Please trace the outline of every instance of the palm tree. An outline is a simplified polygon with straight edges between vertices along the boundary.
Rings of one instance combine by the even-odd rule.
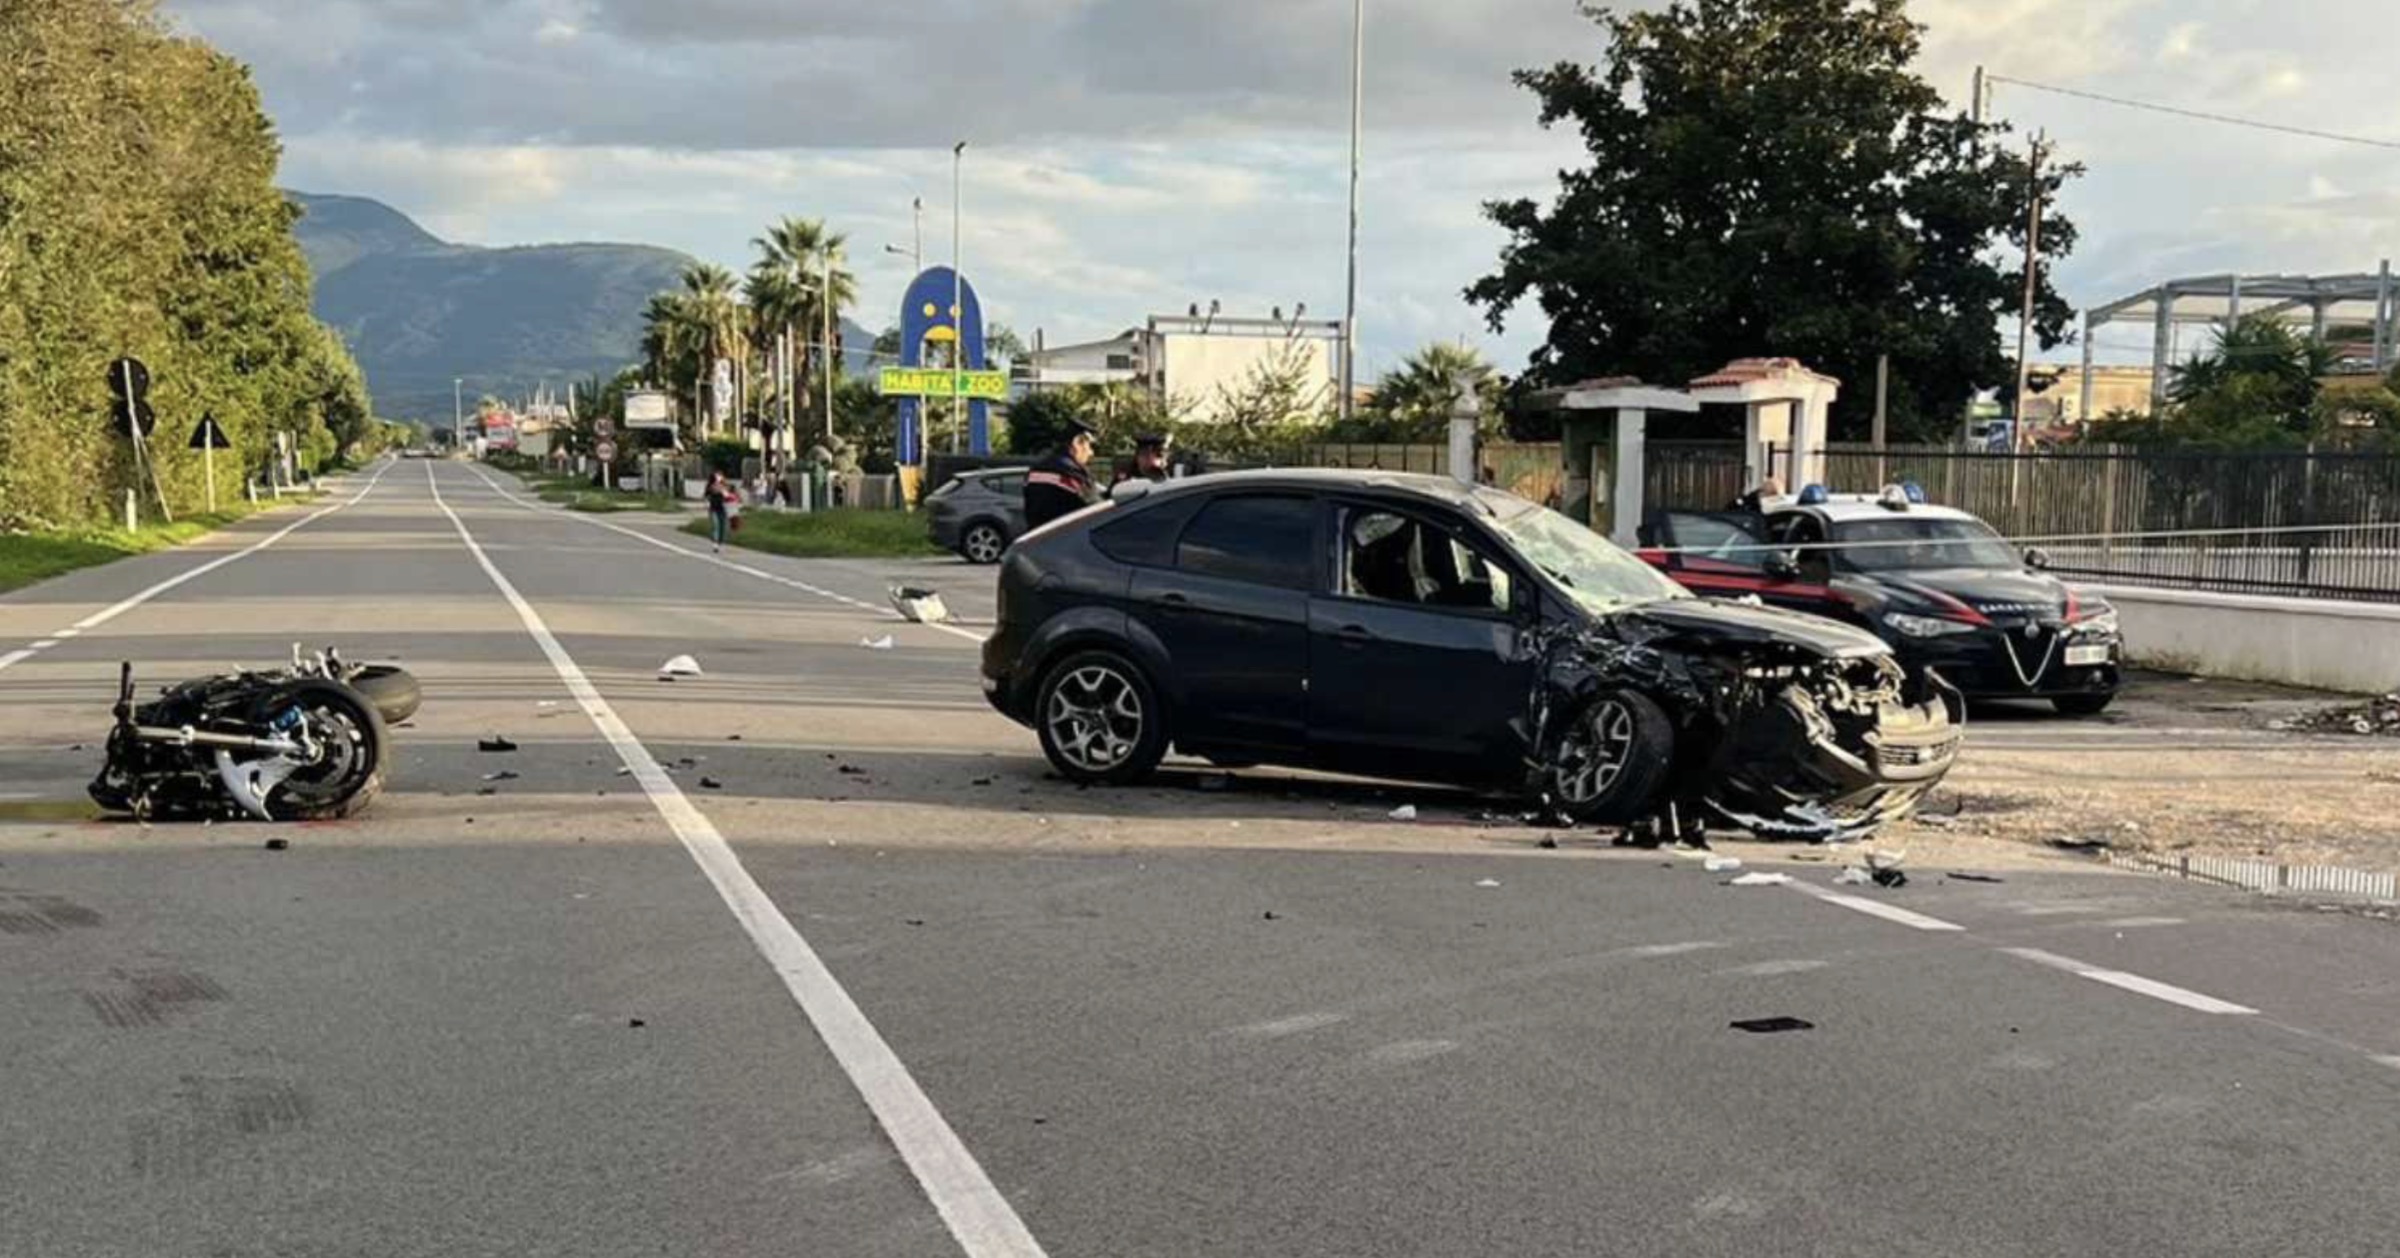
[[[1372,408],[1386,416],[1392,425],[1420,439],[1438,433],[1451,415],[1463,391],[1473,389],[1484,408],[1484,423],[1498,423],[1497,380],[1493,367],[1469,346],[1435,341],[1403,361],[1400,367],[1386,374],[1378,383]]]
[[[842,267],[846,236],[828,231],[823,221],[788,216],[768,229],[766,235],[753,241],[761,256],[750,274],[747,289],[756,321],[755,338],[769,343],[778,331],[791,335],[794,345],[808,345],[822,338],[821,329],[832,328],[831,345],[819,345],[816,360],[823,370],[839,371],[839,327],[842,310],[856,302],[855,277]],[[799,399],[811,396],[815,378],[806,354],[793,364],[792,388]]]
[[[734,356],[742,339],[744,315],[732,273],[712,264],[696,263],[684,269],[679,297],[680,314],[699,359],[693,393],[697,400],[705,383],[713,387],[715,361]],[[731,399],[711,399],[712,407],[703,416],[713,415],[717,405],[730,405]]]

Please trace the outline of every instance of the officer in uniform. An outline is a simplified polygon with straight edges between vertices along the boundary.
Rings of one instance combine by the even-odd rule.
[[[1095,449],[1095,431],[1079,423],[1071,425],[1066,440],[1058,451],[1029,470],[1024,487],[1024,512],[1029,532],[1099,501],[1098,493],[1088,468]]]

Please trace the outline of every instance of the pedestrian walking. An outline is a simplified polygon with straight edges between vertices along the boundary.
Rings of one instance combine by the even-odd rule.
[[[711,531],[714,553],[721,553],[728,536],[732,510],[740,498],[739,492],[726,478],[722,471],[712,471],[704,496],[711,523]]]
[[[1087,507],[1099,499],[1089,467],[1096,445],[1096,432],[1087,426],[1077,423],[1071,424],[1065,442],[1050,457],[1035,465],[1026,476],[1024,491],[1024,513],[1029,531]]]

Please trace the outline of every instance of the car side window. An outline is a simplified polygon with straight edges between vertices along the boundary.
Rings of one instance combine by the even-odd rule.
[[[1182,570],[1225,579],[1305,591],[1313,587],[1316,501],[1304,496],[1241,495],[1215,498],[1204,505],[1184,530],[1176,548],[1176,565]]]
[[[1178,540],[1201,500],[1189,495],[1142,503],[1122,513],[1111,512],[1116,518],[1091,530],[1093,545],[1111,558],[1124,563],[1161,568],[1174,566]]]
[[[1796,548],[1795,558],[1802,577],[1820,582],[1830,579],[1830,553],[1822,547],[1827,535],[1821,523],[1815,516],[1804,513],[1792,513],[1777,518],[1771,525],[1770,536],[1777,546]]]
[[[1340,591],[1347,597],[1407,605],[1477,611],[1508,611],[1511,605],[1512,588],[1508,571],[1459,538],[1413,517],[1386,510],[1351,508],[1343,510]]]
[[[1025,485],[1025,475],[1020,474],[1007,476],[986,478],[983,483],[989,491],[1006,496],[1021,496]]]
[[[1760,570],[1765,564],[1766,551],[1754,520],[1732,516],[1678,512],[1667,515],[1673,546],[1683,561],[1704,560],[1715,564]]]

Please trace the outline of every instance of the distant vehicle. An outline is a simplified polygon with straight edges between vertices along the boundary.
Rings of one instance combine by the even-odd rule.
[[[1027,468],[996,468],[960,474],[935,490],[925,501],[929,535],[936,547],[955,552],[975,564],[997,564],[1011,543],[1026,531],[1023,493]]]
[[[1818,614],[1873,630],[1912,668],[1933,668],[1972,699],[2047,699],[2064,715],[2094,715],[2109,707],[2121,685],[2122,640],[2117,612],[2105,599],[2079,591],[2043,569],[2049,561],[2039,550],[2019,551],[1982,521],[1961,510],[1918,503],[1900,486],[1876,495],[1829,495],[1812,488],[1799,495],[1766,499],[1760,513],[1660,512],[1644,530],[1645,558],[1697,594],[1754,595],[1772,605]]]
[[[1678,835],[1709,819],[1768,835],[1819,838],[1865,833],[1905,811],[1948,772],[1961,740],[1964,702],[1936,677],[1907,669],[1875,635],[1817,617],[1696,597],[1590,531],[1515,495],[1428,476],[1330,470],[1241,472],[1120,488],[1112,499],[1019,538],[1003,560],[997,629],[983,648],[984,689],[995,708],[1035,730],[1051,765],[1075,782],[1121,784],[1146,776],[1172,747],[1231,766],[1267,763],[1524,792],[1579,820]]]

